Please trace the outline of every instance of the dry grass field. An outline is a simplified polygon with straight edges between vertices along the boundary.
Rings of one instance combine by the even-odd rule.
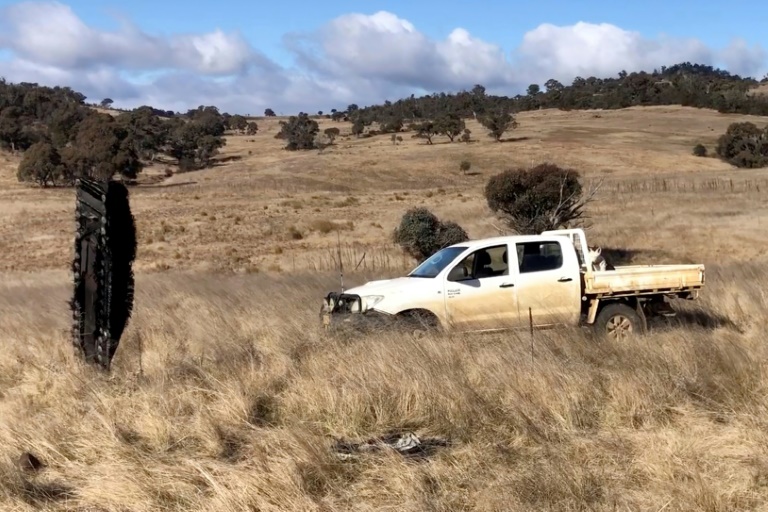
[[[713,153],[716,138],[736,119],[768,124],[768,120],[679,107],[650,107],[616,111],[524,112],[507,142],[494,143],[477,124],[469,123],[476,142],[427,145],[405,133],[397,146],[387,136],[359,139],[342,137],[324,152],[283,152],[276,119],[262,120],[257,136],[230,136],[220,166],[163,179],[163,165],[153,166],[130,194],[139,236],[136,309],[108,376],[81,366],[68,339],[69,264],[74,224],[74,199],[72,190],[39,190],[16,183],[14,156],[0,155],[0,504],[2,510],[152,511],[391,510],[562,510],[699,511],[768,510],[768,312],[768,178],[763,171],[736,170],[713,158],[694,158],[691,148],[700,141]],[[699,303],[681,305],[679,318],[629,345],[595,341],[575,328],[535,333],[532,347],[528,334],[444,335],[418,339],[383,333],[355,338],[324,336],[318,324],[319,299],[339,284],[333,255],[340,239],[347,286],[403,272],[412,265],[388,239],[406,208],[424,204],[442,219],[458,221],[475,238],[498,233],[481,194],[488,177],[504,168],[548,161],[580,169],[587,182],[604,179],[597,201],[590,206],[590,241],[624,253],[621,263],[704,262],[708,281]],[[385,451],[344,460],[332,450],[335,439],[361,440],[398,429],[449,441],[427,457],[413,460]],[[47,465],[37,472],[18,469],[16,459],[28,450]],[[459,172],[460,159],[473,162],[469,175]]]

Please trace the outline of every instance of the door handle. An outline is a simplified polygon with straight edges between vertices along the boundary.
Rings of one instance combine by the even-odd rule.
[[[514,284],[512,283],[505,283],[500,285],[500,288],[507,288],[514,287]]]
[[[573,280],[571,277],[562,277],[558,279],[558,282],[569,282]]]

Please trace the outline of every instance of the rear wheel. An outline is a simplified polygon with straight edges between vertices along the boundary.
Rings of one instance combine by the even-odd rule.
[[[646,333],[646,327],[644,319],[639,315],[635,309],[626,304],[620,303],[607,304],[602,310],[601,310],[596,319],[594,326],[597,335],[618,341],[623,341],[642,334]]]

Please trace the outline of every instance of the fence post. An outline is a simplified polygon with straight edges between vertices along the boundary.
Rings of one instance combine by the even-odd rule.
[[[534,362],[534,334],[533,323],[532,314],[532,310],[529,306],[529,325],[530,329],[531,351],[531,359],[532,365]]]

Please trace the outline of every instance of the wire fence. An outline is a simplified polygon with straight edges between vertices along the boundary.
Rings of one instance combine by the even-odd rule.
[[[601,186],[601,192],[618,193],[663,193],[676,192],[755,193],[762,193],[768,190],[768,178],[692,178],[658,178],[605,180]],[[596,180],[587,180],[587,186],[598,183]]]

